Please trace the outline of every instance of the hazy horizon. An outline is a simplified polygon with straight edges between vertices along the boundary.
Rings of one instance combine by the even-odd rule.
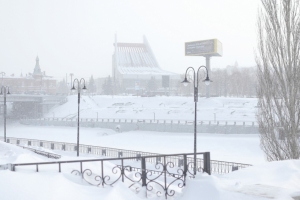
[[[141,43],[145,34],[159,64],[162,69],[177,73],[183,73],[188,66],[196,67],[206,63],[204,57],[185,57],[184,52],[184,42],[216,38],[223,43],[223,57],[213,57],[211,61],[211,68],[220,68],[232,65],[237,61],[240,66],[255,66],[254,51],[256,47],[256,18],[259,2],[258,0],[246,0],[240,1],[236,0],[188,1],[166,1],[148,0],[144,1],[132,0],[119,1],[115,0],[105,1],[69,1],[65,0],[49,1],[32,0],[26,1],[1,1],[0,14],[0,71],[4,71],[8,75],[12,74],[19,75],[33,72],[36,56],[39,56],[41,69],[48,75],[54,76],[59,80],[65,77],[66,73],[74,73],[75,77],[105,77],[111,74],[113,47],[116,32],[119,42],[128,42]]]

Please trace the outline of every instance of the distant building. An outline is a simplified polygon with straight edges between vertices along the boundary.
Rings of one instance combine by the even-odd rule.
[[[22,94],[55,94],[56,92],[56,80],[51,77],[46,75],[45,70],[43,73],[41,70],[39,63],[39,59],[37,56],[36,60],[36,64],[33,73],[31,73],[24,75],[21,72],[20,76],[16,76],[15,74],[3,76],[1,81],[2,85],[6,85],[9,86],[10,90],[11,93]]]
[[[115,51],[113,55],[112,70],[112,79],[114,83],[120,86],[120,90],[119,92],[136,94],[135,93],[141,94],[150,92],[153,94],[162,94],[174,91],[177,84],[179,82],[180,76],[177,74],[170,72],[161,69],[155,57],[145,36],[143,38],[143,43],[123,43],[117,42],[117,36],[114,43]]]

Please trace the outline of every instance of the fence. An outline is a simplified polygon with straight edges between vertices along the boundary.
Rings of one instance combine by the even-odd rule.
[[[79,160],[48,162],[24,163],[19,163],[9,164],[8,167],[11,171],[16,171],[18,167],[31,166],[35,167],[35,171],[38,172],[41,165],[50,165],[52,166],[57,165],[58,172],[62,171],[62,165],[73,163],[79,163],[79,169],[72,170],[72,173],[83,176],[81,177],[91,185],[100,186],[113,186],[118,181],[127,182],[130,188],[137,190],[141,186],[146,188],[146,193],[153,193],[159,196],[164,195],[166,199],[171,196],[175,196],[175,191],[186,186],[186,181],[187,177],[194,177],[194,173],[189,169],[192,169],[193,163],[188,161],[191,157],[187,157],[195,154],[192,153],[188,153],[184,154],[173,154],[149,156],[135,157],[112,158],[102,159]],[[209,152],[196,153],[203,156],[202,160],[204,161],[204,168],[198,167],[197,172],[205,172],[210,174],[210,159]],[[86,168],[84,170],[83,163],[97,162],[101,164],[94,169],[100,174],[93,173],[92,169]],[[108,162],[120,162],[122,163],[111,168],[111,173],[105,170],[104,164]],[[140,164],[141,168],[134,168],[123,163],[127,160],[134,160]],[[152,160],[157,160],[157,158],[162,158],[155,163],[155,170],[148,170],[146,167],[146,163]],[[174,157],[179,157],[183,159],[182,166],[178,167],[171,161]],[[136,170],[133,174],[133,170]]]
[[[147,159],[147,162],[154,163],[161,161],[160,154],[156,153],[128,150],[114,148],[104,147],[89,145],[79,144],[79,152],[84,153],[97,155],[109,157],[115,157],[119,158],[126,157],[131,157],[138,158],[148,156],[153,156],[155,157]],[[21,145],[19,144],[31,146],[42,147],[47,149],[69,151],[77,151],[77,144],[73,143],[58,142],[32,139],[18,138],[7,137],[7,142],[12,144]],[[216,173],[220,174],[229,173],[233,171],[251,166],[250,164],[236,163],[223,161],[211,160],[210,167],[210,173]],[[174,165],[179,167],[183,165],[183,158],[176,156],[169,156],[168,161],[172,162]],[[196,165],[201,168],[204,168],[203,159],[197,158]],[[188,163],[193,162],[193,158],[188,157]],[[3,142],[3,137],[0,138]]]
[[[18,145],[18,146],[24,148],[22,149],[27,149],[37,154],[48,157],[49,158],[51,158],[58,159],[62,157],[60,155],[48,152],[39,150],[32,148],[22,146]]]
[[[143,130],[147,131],[170,132],[193,132],[194,130],[193,125],[195,121],[189,120],[160,120],[138,119],[111,119],[89,118],[80,118],[80,126],[85,127],[93,127],[113,129],[116,130],[116,126],[119,126],[121,131]],[[219,133],[254,134],[258,134],[258,127],[257,122],[233,121],[214,121],[199,120],[197,123],[197,133]],[[21,119],[20,122],[22,124],[40,126],[77,126],[77,118],[41,118],[39,119]]]

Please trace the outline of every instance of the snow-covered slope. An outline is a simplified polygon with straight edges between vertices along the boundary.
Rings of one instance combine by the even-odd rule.
[[[128,119],[154,119],[154,114],[156,119],[169,119],[192,120],[194,116],[194,102],[192,97],[168,97],[164,96],[160,97],[146,97],[124,96],[82,96],[81,100],[80,109],[81,110],[80,114],[82,118],[97,118],[97,113],[99,118]],[[216,120],[247,121],[256,121],[255,116],[257,103],[257,99],[253,98],[234,98],[215,97],[211,98],[199,98],[197,112],[198,120],[213,120],[216,115]],[[60,106],[54,108],[47,113],[45,117],[53,117],[73,118],[77,116],[77,95],[68,96],[68,102]]]

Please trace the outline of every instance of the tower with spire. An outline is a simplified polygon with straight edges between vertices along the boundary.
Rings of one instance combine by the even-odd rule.
[[[34,69],[33,76],[35,79],[37,77],[41,77],[43,75],[41,71],[41,69],[39,63],[39,58],[37,55],[36,60],[36,64]]]

